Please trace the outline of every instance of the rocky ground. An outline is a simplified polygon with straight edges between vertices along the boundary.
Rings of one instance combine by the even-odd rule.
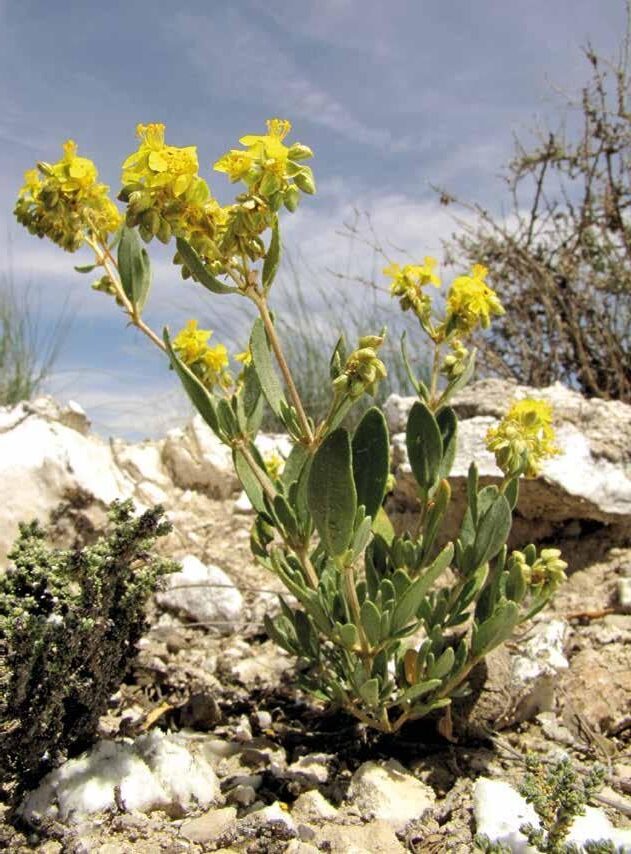
[[[532,750],[550,759],[569,754],[581,768],[600,762],[607,768],[607,783],[591,819],[629,828],[631,816],[631,547],[627,507],[607,522],[589,515],[559,519],[554,541],[570,564],[570,578],[551,605],[523,634],[487,661],[487,673],[473,707],[456,714],[453,740],[445,740],[432,720],[407,725],[396,738],[372,734],[345,716],[330,712],[295,690],[295,663],[266,638],[261,616],[275,609],[279,583],[251,563],[248,540],[251,520],[242,501],[235,507],[234,487],[220,489],[208,484],[198,489],[180,487],[169,509],[176,528],[162,548],[183,562],[184,570],[150,606],[150,630],[142,641],[136,665],[100,723],[100,743],[90,757],[62,767],[25,806],[27,821],[0,824],[0,850],[85,854],[224,851],[267,852],[472,852],[474,834],[492,819],[515,812],[510,789],[485,791],[485,779],[518,785],[523,777],[523,755]],[[81,532],[91,537],[96,512],[93,502],[78,489],[57,515],[57,535],[61,543]],[[411,512],[395,494],[398,511]],[[610,502],[600,515],[616,513]]]

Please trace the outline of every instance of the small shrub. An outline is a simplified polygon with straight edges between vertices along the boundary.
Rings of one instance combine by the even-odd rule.
[[[36,522],[20,525],[20,534],[9,556],[12,563],[0,580],[0,779],[7,785],[28,786],[66,755],[84,748],[94,736],[99,716],[105,711],[109,697],[118,689],[135,655],[136,645],[145,628],[144,606],[160,577],[178,567],[171,561],[158,557],[152,550],[156,540],[170,530],[159,506],[134,518],[132,501],[114,502],[108,513],[112,528],[94,544],[81,550],[54,550],[45,545],[45,533]]]
[[[78,270],[100,272],[93,288],[113,298],[132,324],[160,348],[204,421],[231,453],[236,473],[256,512],[250,546],[260,565],[280,578],[295,602],[281,601],[281,615],[264,620],[269,637],[306,663],[299,684],[319,698],[335,703],[367,725],[388,734],[439,709],[446,715],[452,701],[468,693],[467,678],[477,663],[543,607],[563,579],[566,565],[555,548],[508,553],[507,543],[521,478],[536,475],[543,460],[556,452],[550,407],[541,400],[516,401],[486,441],[505,477],[496,485],[480,487],[475,463],[470,468],[467,489],[468,505],[458,536],[441,549],[441,527],[451,501],[450,472],[455,459],[458,424],[450,399],[473,376],[476,352],[470,338],[505,312],[496,292],[485,281],[489,270],[479,264],[453,280],[444,297],[432,298],[432,288],[442,286],[434,258],[403,265],[392,263],[383,271],[391,280],[389,289],[426,344],[424,363],[432,365],[425,379],[415,374],[402,340],[400,364],[416,394],[406,427],[407,453],[417,487],[419,519],[412,529],[397,537],[383,506],[390,479],[390,439],[385,417],[378,407],[369,408],[358,423],[349,421],[358,404],[376,396],[388,372],[383,361],[385,329],[360,334],[354,350],[340,337],[317,370],[327,403],[311,413],[301,397],[270,301],[281,259],[280,210],[295,211],[303,196],[315,193],[314,172],[303,162],[314,155],[303,143],[284,144],[291,122],[276,118],[268,121],[266,134],[241,137],[242,149],[228,151],[214,166],[243,187],[231,205],[221,206],[200,174],[196,148],[168,145],[163,124],[138,125],[138,148],[123,161],[120,199],[126,206],[124,215],[114,206],[91,160],[78,156],[75,142],[67,140],[61,160],[27,172],[15,209],[19,222],[71,252],[85,244],[94,251],[94,263]],[[156,238],[165,244],[175,240],[174,264],[213,299],[232,299],[258,314],[249,331],[249,348],[233,358],[241,365],[236,376],[227,350],[193,319],[172,338],[166,328],[160,337],[142,316],[151,289],[151,266],[145,244]],[[262,457],[255,443],[267,405],[287,433],[292,449],[283,466]]]

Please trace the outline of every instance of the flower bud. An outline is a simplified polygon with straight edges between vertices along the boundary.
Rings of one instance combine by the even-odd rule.
[[[293,213],[297,208],[299,203],[300,197],[299,191],[297,187],[291,184],[284,192],[283,201],[287,210]]]
[[[313,173],[309,167],[303,167],[293,178],[294,182],[299,189],[308,194],[314,194],[316,190],[315,182],[313,177]]]
[[[289,146],[288,155],[288,159],[292,161],[299,161],[312,158],[313,156],[313,151],[307,146],[297,142]]]

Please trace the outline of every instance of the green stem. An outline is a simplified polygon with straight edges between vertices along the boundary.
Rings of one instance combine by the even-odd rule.
[[[314,436],[290,370],[283,353],[282,348],[269,311],[265,297],[254,291],[250,296],[257,306],[268,337],[297,415],[303,435],[310,447],[314,442]]]

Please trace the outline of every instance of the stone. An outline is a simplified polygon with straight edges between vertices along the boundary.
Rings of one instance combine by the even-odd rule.
[[[237,813],[235,807],[226,807],[221,809],[212,810],[202,815],[184,822],[181,827],[180,832],[181,836],[190,841],[202,844],[212,842],[236,829],[236,819]]]
[[[284,774],[285,778],[296,780],[306,785],[315,785],[327,783],[329,776],[329,764],[334,757],[330,754],[316,753],[312,753],[301,757],[297,760],[289,765]]]
[[[255,511],[245,491],[242,491],[233,504],[233,512],[238,515],[254,515]]]
[[[319,850],[325,850],[337,854],[403,854],[407,850],[398,839],[393,828],[386,821],[378,820],[362,825],[344,826],[328,825],[324,826],[316,832],[316,843]]]
[[[316,789],[312,789],[299,795],[292,807],[292,816],[298,821],[308,823],[316,823],[326,821],[334,821],[338,814],[338,810]]]
[[[20,813],[27,822],[38,823],[45,819],[55,819],[76,824],[93,813],[114,812],[119,810],[147,812],[160,809],[174,816],[182,816],[195,805],[205,807],[222,802],[220,786],[214,771],[201,752],[178,735],[166,735],[158,729],[129,742],[102,741],[82,756],[68,761],[45,777],[37,789],[27,795],[20,808]]]
[[[631,645],[627,643],[611,643],[606,646],[597,649],[589,647],[581,650],[571,657],[569,670],[562,674],[561,685],[564,697],[563,721],[573,732],[579,727],[582,733],[582,728],[577,719],[577,713],[596,732],[613,733],[629,714],[628,699],[631,694]]]
[[[631,577],[618,578],[617,587],[618,600],[620,607],[624,612],[631,613]]]
[[[503,781],[481,777],[475,782],[473,795],[474,811],[477,833],[488,837],[491,842],[498,842],[508,846],[512,854],[531,854],[534,850],[519,829],[522,824],[529,823],[539,826],[539,820],[533,807],[509,784]],[[602,810],[587,806],[584,815],[576,817],[570,828],[565,841],[580,846],[590,840],[610,840],[619,848],[626,851],[631,845],[631,829],[622,829],[614,827]]]
[[[359,810],[363,818],[376,818],[385,821],[397,831],[402,831],[410,821],[422,818],[423,814],[434,806],[436,798],[432,789],[410,774],[401,764],[394,760],[389,760],[383,764],[373,761],[364,762],[353,775],[348,792],[348,798]]]
[[[484,437],[489,427],[496,425],[512,399],[530,396],[547,400],[554,409],[560,455],[545,462],[539,477],[521,482],[517,518],[514,525],[513,542],[523,542],[551,535],[560,525],[576,520],[596,521],[612,526],[623,535],[631,522],[631,406],[620,402],[586,398],[558,384],[542,389],[534,389],[498,379],[489,379],[474,383],[454,399],[452,404],[460,419],[458,449],[450,477],[453,495],[452,508],[446,520],[446,538],[451,538],[456,532],[466,501],[466,476],[470,462],[475,459],[483,483],[500,483],[501,475],[493,456],[485,447]],[[417,505],[416,488],[407,457],[404,432],[407,415],[414,399],[393,395],[386,401],[385,412],[392,435],[394,469],[397,482],[390,504],[399,514],[414,513]]]
[[[187,555],[181,560],[182,570],[166,577],[163,591],[156,593],[156,601],[160,606],[176,612],[195,622],[207,623],[210,627],[223,634],[232,634],[243,615],[243,598],[228,575],[214,564],[205,564],[193,555]]]
[[[512,659],[511,683],[510,688],[511,694],[516,700],[515,708],[511,716],[511,723],[528,720],[541,712],[554,711],[559,672],[568,669],[569,663],[564,654],[564,644],[569,631],[569,625],[563,620],[551,620],[537,624],[531,637],[519,646],[519,651]]]
[[[163,450],[163,461],[168,470],[175,485],[184,490],[189,489],[204,492],[214,498],[228,498],[239,490],[239,483],[234,472],[231,450],[218,439],[198,413],[184,428],[175,428],[167,433]]]

